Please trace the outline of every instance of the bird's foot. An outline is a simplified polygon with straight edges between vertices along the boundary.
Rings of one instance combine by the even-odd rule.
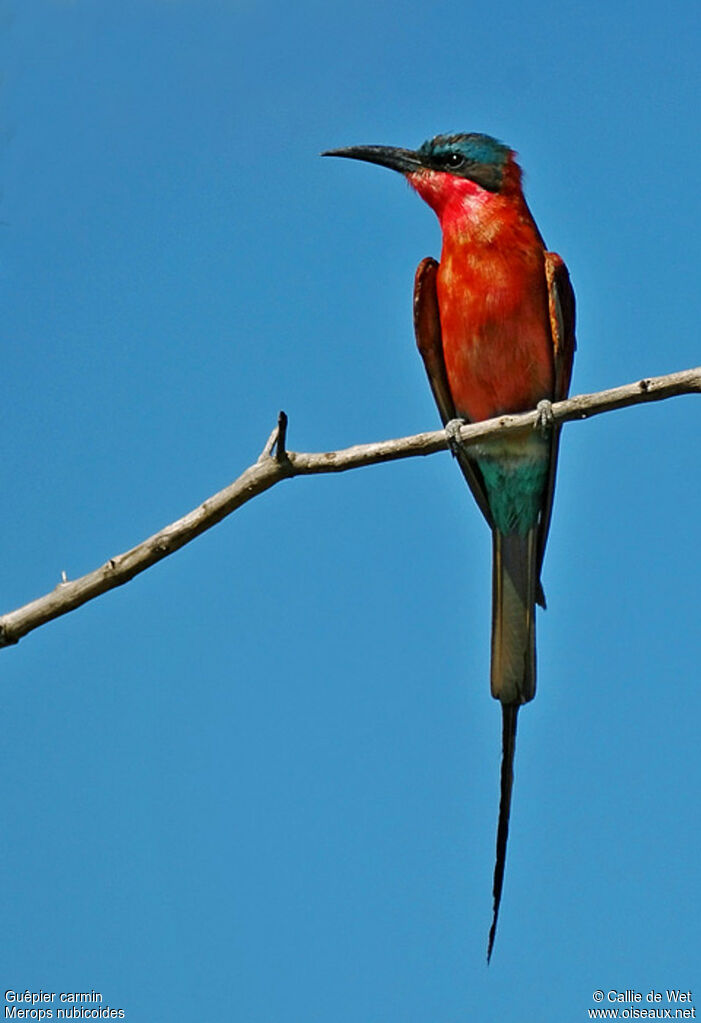
[[[458,453],[463,450],[460,435],[460,430],[466,423],[465,419],[455,418],[446,423],[444,429],[447,436],[449,449],[453,457],[457,457]]]
[[[537,417],[534,425],[534,429],[538,430],[542,435],[546,436],[553,428],[555,421],[552,409],[552,403],[547,399],[542,399],[536,406]]]

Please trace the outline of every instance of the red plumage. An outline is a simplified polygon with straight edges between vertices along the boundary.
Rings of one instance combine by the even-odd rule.
[[[520,171],[513,159],[508,163],[505,184],[500,192],[489,192],[470,180],[443,172],[423,169],[407,177],[410,183],[438,215],[443,233],[443,246],[436,282],[446,374],[457,414],[475,422],[504,413],[533,409],[542,398],[554,399],[555,376],[543,242],[520,189]]]

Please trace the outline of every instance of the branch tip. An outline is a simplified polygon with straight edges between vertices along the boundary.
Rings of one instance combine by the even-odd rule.
[[[278,415],[278,421],[276,430],[275,455],[277,462],[288,461],[286,446],[286,438],[288,423],[288,416],[282,409]]]

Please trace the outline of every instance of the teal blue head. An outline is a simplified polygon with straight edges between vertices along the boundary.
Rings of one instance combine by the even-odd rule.
[[[451,135],[439,135],[423,143],[418,151],[424,166],[429,169],[446,172],[471,180],[488,191],[497,192],[502,188],[505,168],[511,155],[510,149],[492,136],[478,133],[464,133]]]

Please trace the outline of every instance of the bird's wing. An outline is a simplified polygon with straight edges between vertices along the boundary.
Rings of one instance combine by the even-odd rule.
[[[560,256],[555,253],[545,252],[545,265],[549,299],[549,310],[553,339],[555,366],[555,401],[565,400],[569,392],[576,343],[575,336],[575,298],[567,268]]]
[[[575,298],[566,264],[557,253],[545,252],[545,269],[549,300],[549,314],[553,344],[555,378],[554,401],[564,400],[568,395],[576,346],[575,333]],[[540,575],[550,524],[561,426],[552,430],[548,478],[539,527],[538,571]]]
[[[427,256],[417,267],[414,289],[414,322],[417,345],[425,366],[432,392],[444,425],[457,417],[447,377],[444,358],[436,286],[437,260]],[[458,450],[456,456],[462,471],[480,509],[491,528],[493,524],[482,474],[476,462],[463,450]]]

